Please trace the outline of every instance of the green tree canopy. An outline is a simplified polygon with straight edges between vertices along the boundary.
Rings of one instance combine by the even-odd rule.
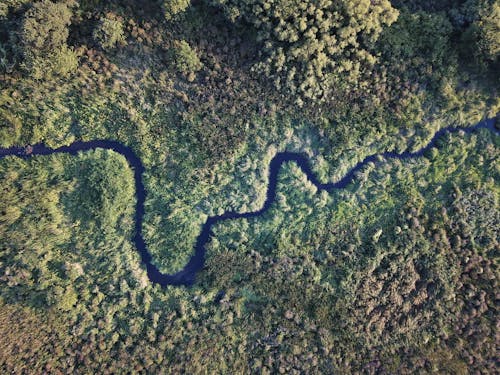
[[[202,68],[202,64],[195,50],[185,41],[181,40],[182,41],[175,41],[174,44],[173,56],[174,58],[174,63],[176,70],[180,72],[185,74],[198,71]]]
[[[47,53],[59,48],[66,44],[69,33],[68,27],[71,22],[72,13],[70,8],[67,3],[55,3],[50,0],[43,0],[33,4],[32,8],[27,11],[24,17],[21,34],[22,43],[27,53]]]
[[[123,23],[121,18],[112,13],[108,13],[101,18],[98,25],[93,34],[94,38],[104,49],[113,48],[118,44],[125,44],[125,39]]]
[[[183,12],[188,8],[190,4],[190,0],[166,0],[163,2],[163,6],[165,17],[168,21],[172,19],[179,14]]]
[[[466,34],[472,39],[474,47],[474,56],[479,64],[486,67],[492,64],[498,63],[498,58],[500,54],[500,2],[496,1],[487,8],[483,7],[479,8],[478,17],[476,21],[470,27]]]
[[[56,3],[50,0],[44,0],[35,3],[25,14],[20,32],[20,42],[21,52],[24,58],[24,67],[36,78],[41,78],[53,73],[63,75],[65,75],[76,68],[77,64],[77,60],[76,53],[70,48],[66,44],[69,34],[68,26],[70,25],[72,14],[71,8],[77,4],[73,1],[61,2]]]
[[[263,58],[256,68],[273,78],[277,86],[311,99],[321,99],[328,95],[336,82],[340,79],[355,84],[363,70],[377,61],[370,48],[378,38],[384,26],[392,24],[397,18],[398,12],[388,0],[342,0],[338,1],[326,0],[279,0],[275,1],[263,0],[215,0],[227,13],[232,20],[244,19],[257,29],[259,39],[263,44]]]
[[[5,18],[6,18],[9,12],[13,10],[17,10],[22,6],[29,2],[31,0],[2,0],[0,3],[0,19]]]

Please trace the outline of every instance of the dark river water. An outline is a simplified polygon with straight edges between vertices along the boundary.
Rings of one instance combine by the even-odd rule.
[[[354,166],[338,181],[334,183],[320,183],[313,172],[308,158],[302,154],[289,152],[278,153],[270,162],[266,200],[263,206],[257,211],[244,213],[228,212],[221,215],[208,217],[202,228],[195,245],[194,254],[182,270],[174,274],[162,274],[152,262],[152,258],[142,236],[142,226],[146,194],[142,177],[144,170],[143,164],[131,148],[116,141],[109,140],[77,141],[69,145],[53,149],[41,144],[25,147],[0,148],[0,159],[6,156],[14,156],[26,159],[38,155],[49,155],[59,153],[65,153],[75,155],[79,152],[92,150],[100,148],[114,151],[123,155],[134,171],[134,176],[137,202],[135,209],[135,234],[132,240],[139,252],[143,263],[145,264],[150,281],[164,286],[169,285],[192,285],[198,272],[203,268],[205,260],[205,245],[210,239],[212,226],[222,221],[241,218],[253,218],[261,215],[269,209],[276,197],[277,179],[279,170],[282,164],[291,161],[296,163],[318,189],[330,192],[336,189],[343,189],[354,179],[355,173],[371,162],[378,164],[384,161],[379,161],[380,156],[384,159],[408,159],[420,157],[436,144],[437,139],[447,133],[462,131],[466,133],[471,133],[480,129],[488,129],[498,134],[500,130],[495,127],[495,119],[489,119],[470,127],[463,128],[450,126],[442,129],[436,133],[426,146],[414,152],[406,151],[402,153],[386,152],[369,156]]]

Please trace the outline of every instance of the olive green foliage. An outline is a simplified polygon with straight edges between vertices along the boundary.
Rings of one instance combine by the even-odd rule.
[[[64,77],[75,71],[78,65],[78,57],[73,49],[64,45],[57,49],[43,56],[28,56],[25,61],[25,66],[29,71],[33,78],[38,79],[46,78],[49,75],[53,74]]]
[[[59,48],[66,43],[69,33],[68,26],[70,25],[72,13],[69,7],[63,3],[56,3],[50,0],[44,0],[33,4],[32,8],[28,10],[24,17],[22,32],[22,42],[27,51],[29,50],[35,53],[40,52],[47,52]]]
[[[134,190],[131,171],[122,156],[102,151],[34,158],[25,161],[12,157],[0,159],[0,373],[9,373],[317,373],[495,373],[495,334],[498,232],[498,136],[485,131],[478,135],[443,137],[438,149],[417,160],[368,165],[347,189],[331,194],[318,193],[292,162],[280,171],[277,201],[264,216],[250,220],[226,221],[213,228],[214,236],[207,245],[206,264],[192,288],[151,285],[134,245]],[[187,11],[165,20],[161,2],[84,0],[75,9],[66,1],[7,1],[0,17],[0,145],[26,145],[42,142],[54,148],[77,140],[114,139],[132,148],[144,163],[145,209],[142,232],[153,261],[162,272],[176,273],[188,262],[201,226],[208,216],[259,210],[265,199],[269,162],[277,152],[288,150],[307,154],[321,182],[334,181],[364,157],[378,152],[416,150],[443,126],[473,124],[500,111],[495,65],[479,40],[493,40],[494,33],[469,30],[493,30],[493,0],[390,0],[400,16],[389,26],[396,12],[385,2],[374,1],[350,8],[345,0],[328,7],[329,19],[313,3],[308,10],[273,6],[260,12],[267,19],[284,21],[270,27],[250,21],[258,8],[232,23],[218,6],[196,1]],[[331,52],[321,82],[331,93],[295,106],[297,98],[306,98],[297,76],[321,56],[318,45]],[[44,22],[51,18],[37,55],[41,80],[27,73],[22,34],[28,15]],[[93,36],[98,22],[107,18],[121,21],[127,44],[102,49]],[[293,95],[285,73],[269,66],[269,76],[256,74],[279,48],[290,53],[282,65],[296,68]],[[80,58],[73,75],[51,73],[55,52],[66,47]],[[360,68],[359,75],[338,71],[337,61]],[[304,33],[291,23],[307,16]],[[285,35],[285,31],[299,35],[297,42]],[[43,46],[57,39],[55,51]],[[348,15],[347,9],[358,9],[360,15]],[[53,7],[66,10],[55,18]],[[279,78],[280,91],[272,83]],[[57,30],[64,38],[51,36]]]
[[[2,242],[3,283],[10,285],[9,289],[2,289],[2,297],[6,298],[5,293],[9,294],[6,299],[22,300],[25,304],[37,307],[47,304],[61,303],[61,308],[67,308],[65,285],[56,285],[53,279],[58,276],[56,272],[38,276],[38,269],[61,262],[57,255],[57,248],[68,239],[67,224],[59,200],[61,192],[68,189],[68,182],[61,178],[63,171],[60,165],[55,164],[49,169],[36,169],[41,163],[40,159],[28,169],[26,163],[15,159],[11,163],[2,159],[2,191],[0,227]],[[19,281],[24,277],[29,277],[30,282],[24,285]],[[22,261],[24,249],[29,249],[29,256]],[[46,181],[48,173],[53,177],[54,185]],[[26,189],[27,198],[24,193],[17,190],[16,186]],[[68,285],[68,296],[72,295],[72,286]]]
[[[131,220],[134,204],[134,189],[132,173],[123,157],[114,153],[100,150],[77,156],[54,156],[24,161],[14,158],[3,159],[0,164],[0,175],[4,181],[0,209],[1,256],[3,268],[2,283],[11,287],[2,290],[1,297],[10,302],[20,302],[33,308],[52,307],[67,311],[72,310],[78,299],[73,282],[85,272],[82,265],[71,260],[65,249],[72,246],[81,247],[73,236],[76,230],[83,237],[94,232],[101,242],[115,241],[123,235],[129,235],[133,224]],[[22,282],[23,278],[30,281]]]
[[[164,0],[163,3],[163,8],[165,19],[170,21],[180,14],[184,12],[190,5],[190,0]]]
[[[491,303],[494,299],[496,285],[494,263],[498,242],[499,206],[498,173],[498,136],[484,132],[471,137],[450,136],[425,157],[414,162],[388,161],[367,166],[346,189],[332,194],[318,193],[295,165],[287,165],[280,174],[277,200],[262,218],[221,223],[214,230],[215,236],[208,247],[204,285],[207,289],[214,284],[226,292],[226,299],[242,317],[259,342],[265,341],[268,346],[256,345],[252,363],[256,371],[287,372],[294,368],[302,372],[335,372],[356,373],[369,365],[393,373],[411,373],[424,368],[425,364],[412,362],[411,358],[426,358],[432,367],[444,373],[487,368],[491,371],[495,354],[495,307]],[[462,339],[479,334],[481,343]],[[484,267],[484,275],[474,280],[480,267]]]
[[[79,207],[69,205],[79,187],[96,178],[104,164],[114,165],[130,177],[120,155],[98,151],[73,156],[59,155],[22,160],[13,157],[0,160],[3,198],[0,202],[0,330],[6,350],[0,351],[0,369],[8,373],[28,369],[35,372],[77,372],[82,371],[116,373],[135,371],[190,373],[358,373],[368,369],[397,373],[426,372],[429,367],[441,373],[494,372],[498,272],[494,265],[499,236],[498,137],[485,130],[474,136],[455,135],[443,138],[438,148],[414,162],[389,161],[367,166],[346,189],[332,194],[318,193],[294,164],[289,162],[279,174],[278,199],[263,217],[219,223],[207,248],[207,266],[192,289],[151,287],[131,241],[133,202],[128,192],[119,193],[129,206],[121,213],[129,218],[117,228],[88,229],[73,219]],[[97,170],[78,172],[81,167],[88,164]],[[109,189],[116,181],[102,181]],[[94,197],[89,193],[80,202]],[[110,171],[104,167],[102,179]]]
[[[27,4],[31,1],[29,0],[3,0],[0,4],[0,19],[7,17],[9,11],[16,11],[21,7],[26,4]]]
[[[282,0],[275,2],[259,0],[236,0],[232,1],[217,1],[226,11],[232,20],[243,19],[255,27],[264,47],[263,61],[256,66],[273,80],[276,85],[306,98],[320,100],[331,94],[334,84],[341,82],[355,85],[360,79],[361,74],[376,63],[376,57],[371,53],[371,48],[378,38],[384,26],[390,25],[397,19],[398,13],[387,0],[374,2],[369,0],[355,1],[348,0],[338,1],[325,0],[317,1],[298,1]]]
[[[74,173],[77,177],[78,184],[75,188],[74,192],[69,195],[67,204],[73,207],[71,211],[75,213],[76,219],[81,221],[82,225],[95,224],[95,228],[100,228],[105,231],[117,227],[129,207],[130,198],[134,193],[133,176],[128,167],[126,160],[122,156],[118,157],[111,151],[98,150],[91,154],[82,156],[75,165]]]
[[[93,34],[94,38],[100,45],[103,49],[113,48],[119,45],[123,45],[126,41],[124,31],[124,27],[121,18],[111,13],[107,13],[104,17],[101,18]]]
[[[473,55],[473,57],[480,67],[487,68],[492,65],[498,67],[498,61],[500,53],[500,3],[496,1],[489,6],[478,9],[476,18],[472,24],[463,34],[463,42],[467,51]]]
[[[69,33],[68,27],[71,22],[72,12],[71,7],[74,6],[74,2],[62,2],[56,3],[50,0],[42,0],[42,1],[34,3],[24,16],[20,33],[20,40],[22,52],[24,59],[23,64],[25,68],[34,78],[39,79],[52,74],[66,76],[77,68],[78,60],[76,53],[72,48],[67,46],[67,41]]]
[[[174,65],[177,71],[185,74],[198,71],[202,68],[202,64],[196,52],[189,44],[189,43],[183,40],[175,41],[173,54],[174,56]]]

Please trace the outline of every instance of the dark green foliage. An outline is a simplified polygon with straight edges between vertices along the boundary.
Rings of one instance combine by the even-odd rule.
[[[500,16],[500,6],[497,0],[481,0],[459,1],[454,0],[441,2],[425,1],[394,1],[396,7],[408,10],[412,13],[423,13],[449,20],[453,28],[453,52],[460,52],[460,58],[471,68],[482,73],[488,72],[494,76],[494,70],[498,68],[498,55],[500,43],[500,25],[498,20]]]
[[[462,43],[466,53],[469,53],[473,61],[478,65],[480,69],[498,69],[499,65],[500,45],[500,4],[494,1],[490,6],[478,9],[477,15],[471,25],[464,32],[462,38]]]
[[[381,47],[385,49],[385,53],[395,60],[412,62],[417,59],[421,63],[432,65],[437,69],[447,69],[446,62],[455,56],[449,56],[450,52],[451,36],[453,29],[451,24],[447,18],[439,14],[430,14],[422,12],[409,13],[405,12],[399,16],[398,22],[385,31],[380,42]]]
[[[383,32],[378,45],[383,57],[384,68],[389,76],[389,86],[398,85],[405,87],[392,89],[400,95],[396,105],[411,101],[424,88],[431,96],[433,103],[437,103],[442,86],[456,81],[458,66],[458,51],[452,48],[453,42],[452,38],[454,30],[450,21],[440,13],[427,13],[419,11],[413,13],[402,11],[397,22]],[[413,109],[403,105],[402,111],[407,116]]]

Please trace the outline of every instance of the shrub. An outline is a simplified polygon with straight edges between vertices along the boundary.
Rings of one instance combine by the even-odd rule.
[[[65,45],[64,46],[45,56],[31,56],[24,64],[25,68],[29,71],[31,76],[36,79],[42,79],[47,78],[51,75],[57,75],[62,77],[66,77],[77,69],[78,65],[78,55],[73,49]]]
[[[109,13],[100,19],[99,26],[95,29],[93,34],[94,38],[99,44],[103,49],[114,48],[118,44],[122,45],[126,43],[125,39],[124,30],[123,24],[121,18],[118,17],[111,13]]]
[[[55,3],[50,0],[43,0],[34,4],[32,8],[27,11],[24,17],[22,26],[21,35],[22,46],[26,54],[34,54],[36,55],[48,53],[65,45],[69,34],[68,26],[70,25],[72,13],[70,7],[65,3]]]
[[[257,69],[273,79],[278,88],[284,88],[310,99],[321,99],[328,95],[339,77],[350,83],[356,83],[365,67],[374,65],[377,58],[369,51],[385,25],[390,25],[397,19],[398,11],[392,7],[388,0],[371,1],[367,0],[356,1],[348,0],[335,1],[329,0],[312,1],[284,0],[271,1],[267,0],[215,0],[226,12],[232,20],[244,19],[256,28],[258,37],[263,44],[263,60],[257,65]]]
[[[130,208],[131,197],[133,197],[134,187],[133,175],[125,159],[121,156],[109,151],[98,149],[83,157],[80,164],[75,165],[75,171],[78,175],[79,183],[77,188],[72,194],[70,201],[77,220],[81,220],[84,223],[93,223],[107,232],[113,231],[121,218]]]
[[[167,0],[163,2],[163,6],[165,17],[168,20],[172,20],[174,17],[183,12],[188,8],[190,4],[190,0]]]
[[[498,58],[500,54],[500,3],[494,2],[489,9],[482,9],[478,10],[478,16],[470,26],[464,33],[462,37],[462,44],[466,50],[465,52],[472,57],[480,69],[486,69],[491,66],[498,63]]]
[[[21,53],[24,58],[23,66],[34,78],[39,79],[55,74],[65,76],[77,67],[77,55],[66,43],[69,33],[68,25],[70,25],[72,15],[71,8],[75,3],[71,1],[64,3],[55,3],[49,0],[43,0],[34,4],[32,8],[27,11],[23,19],[20,35],[20,41]]]
[[[197,54],[186,41],[182,40],[183,41],[176,41],[174,44],[174,49],[173,53],[174,57],[174,63],[176,70],[182,73],[186,74],[192,72],[196,72],[202,68],[202,64]]]

